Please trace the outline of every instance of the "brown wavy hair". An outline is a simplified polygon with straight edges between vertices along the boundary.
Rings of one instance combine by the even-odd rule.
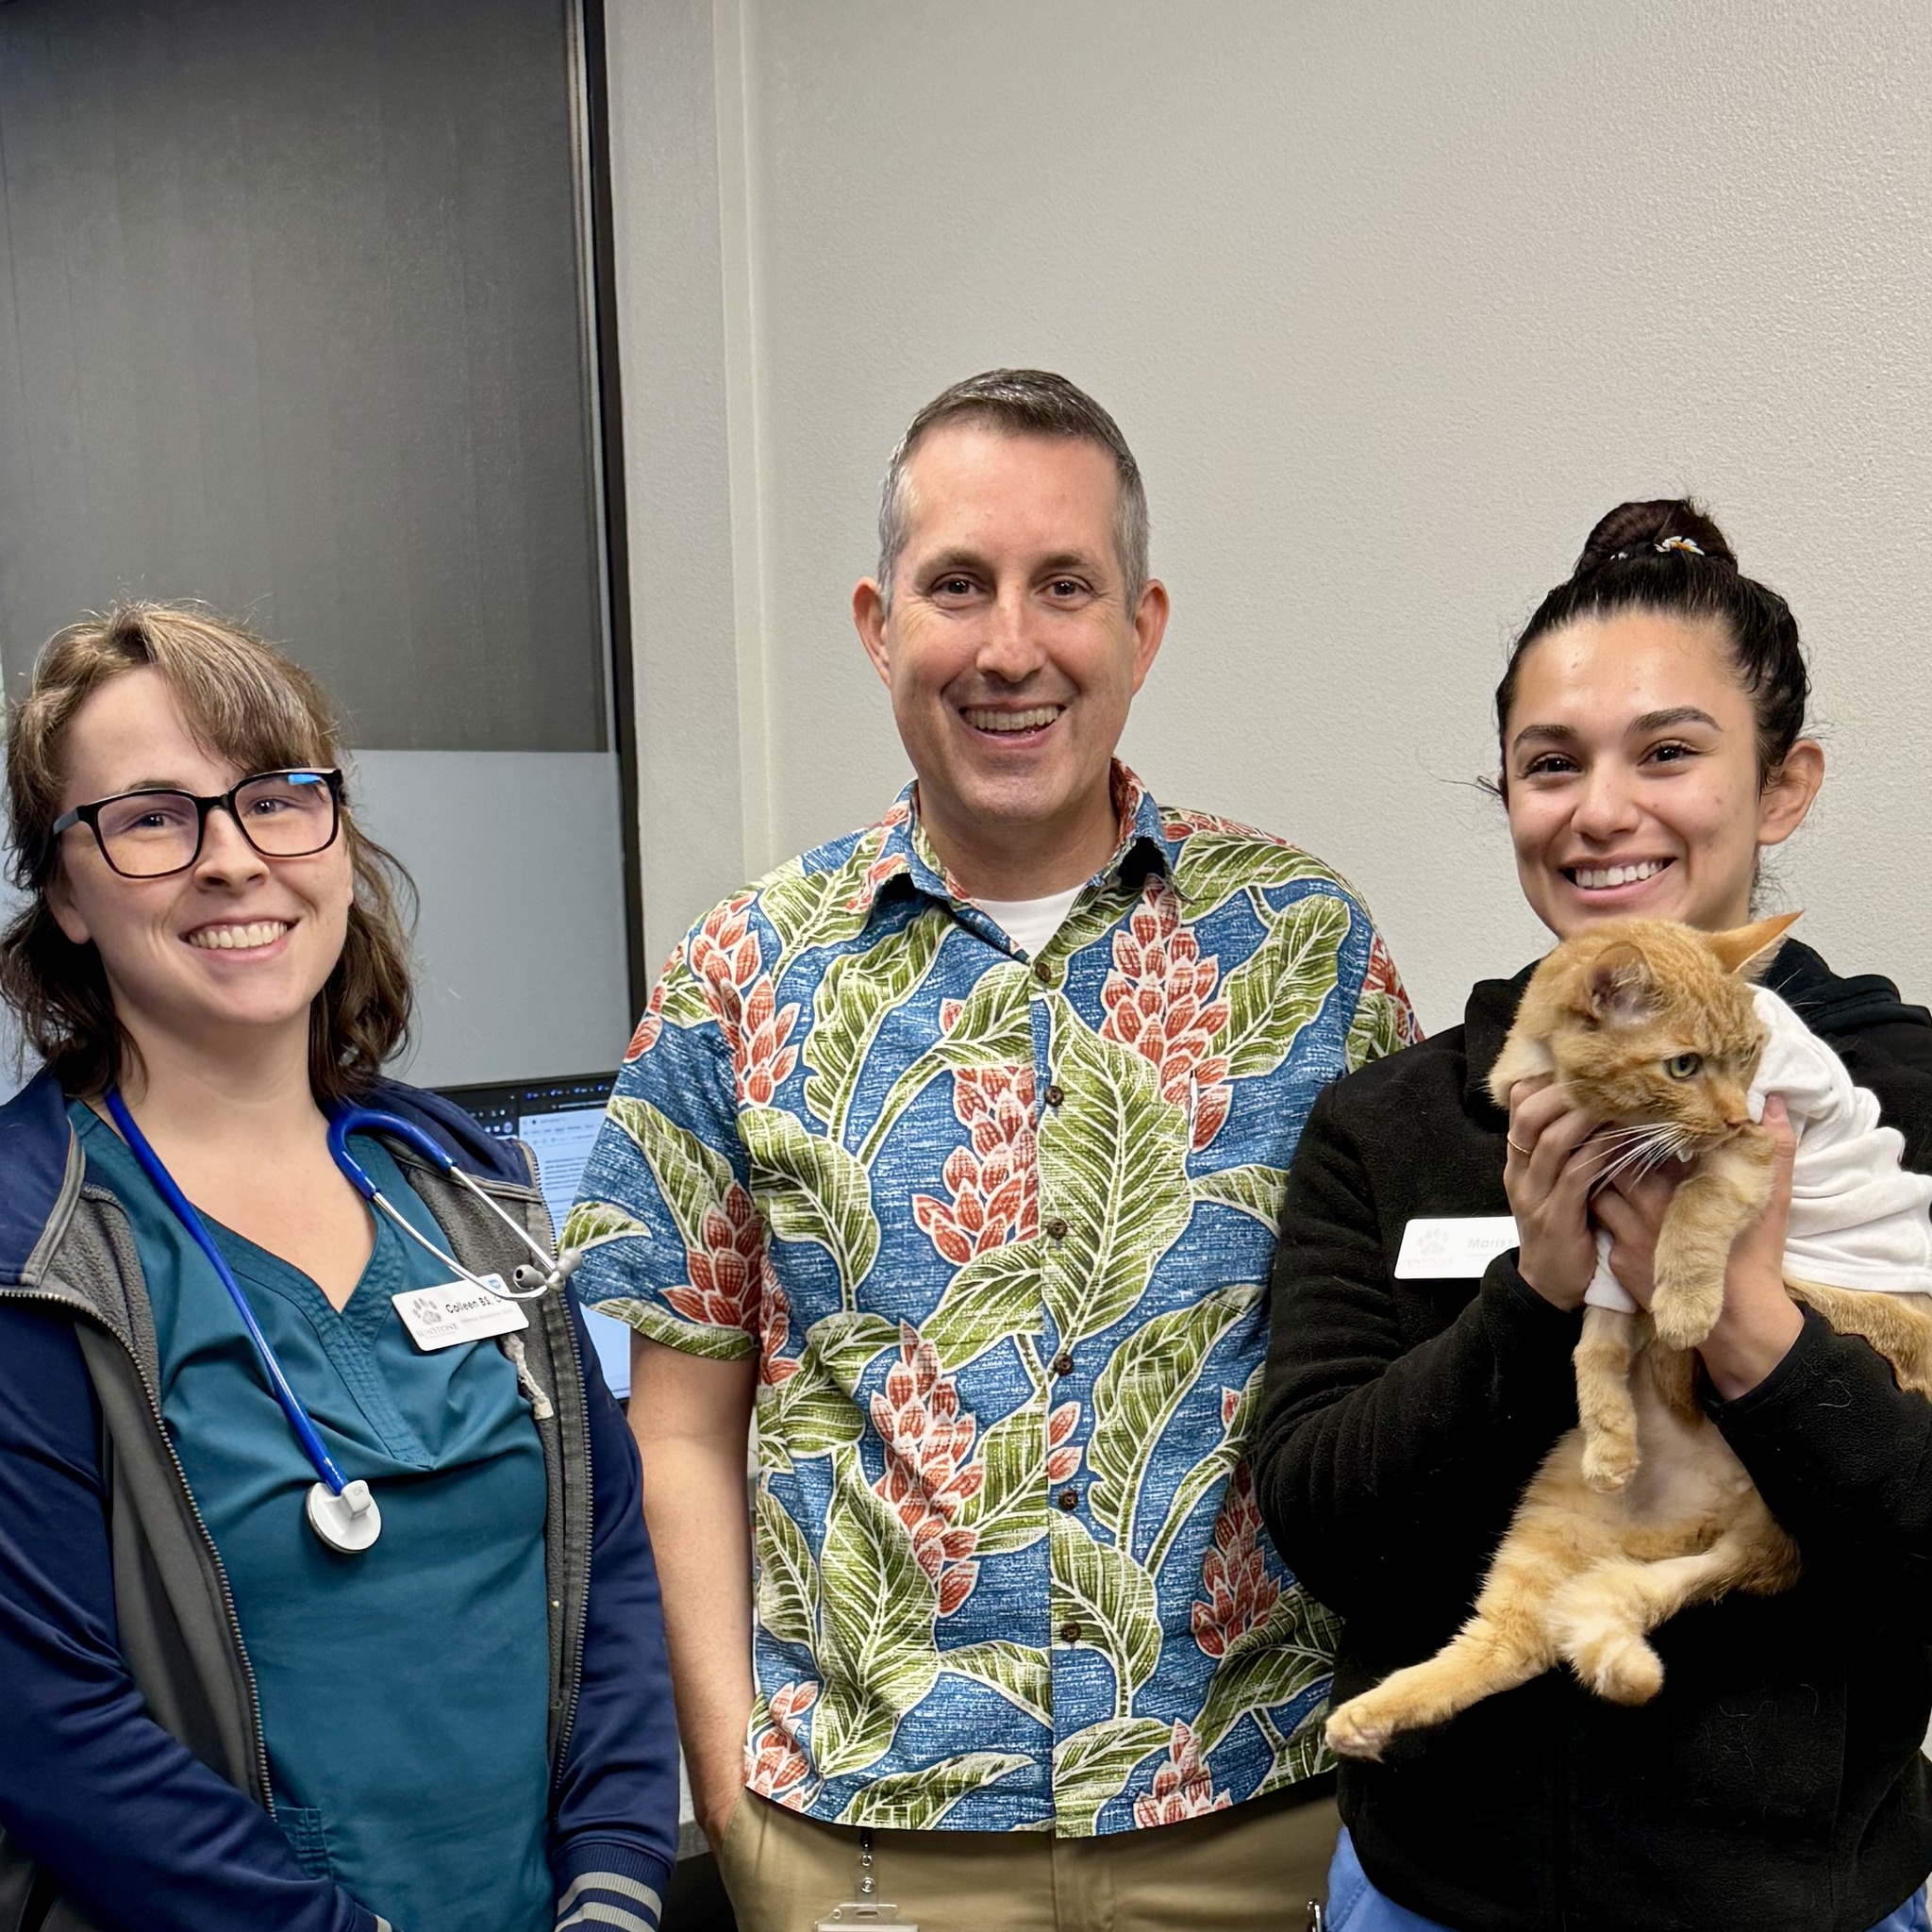
[[[196,740],[246,773],[283,768],[330,768],[341,764],[341,724],[332,703],[314,677],[252,631],[199,605],[131,602],[68,626],[52,637],[37,660],[28,694],[8,709],[6,737],[7,790],[14,884],[31,896],[0,935],[0,997],[18,1018],[24,1039],[72,1095],[98,1094],[140,1063],[138,1050],[116,1012],[96,947],[68,940],[47,906],[46,888],[58,874],[61,854],[50,829],[60,809],[66,733],[80,708],[104,683],[137,668],[158,671]],[[365,1093],[408,1038],[412,1007],[409,963],[415,889],[399,860],[362,832],[344,796],[339,833],[349,845],[354,885],[343,950],[312,1008],[309,1033],[309,1079],[318,1098],[326,1102]]]

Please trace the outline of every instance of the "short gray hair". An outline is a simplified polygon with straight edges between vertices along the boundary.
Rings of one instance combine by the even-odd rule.
[[[1113,527],[1114,543],[1124,584],[1126,610],[1130,617],[1147,582],[1150,525],[1144,486],[1138,464],[1114,419],[1103,407],[1060,375],[1039,370],[995,369],[967,378],[944,390],[916,414],[889,461],[882,487],[878,521],[879,554],[876,577],[884,609],[891,609],[893,574],[907,541],[909,516],[906,473],[909,459],[926,435],[941,425],[962,420],[982,423],[1000,432],[1091,442],[1106,450],[1114,461],[1118,485]]]

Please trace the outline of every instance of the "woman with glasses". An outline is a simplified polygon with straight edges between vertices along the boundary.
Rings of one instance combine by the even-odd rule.
[[[58,634],[8,722],[7,779],[16,880],[29,897],[0,940],[0,991],[44,1069],[0,1116],[0,1927],[139,1932],[548,1932],[551,1925],[652,1931],[675,1843],[676,1745],[634,1448],[564,1286],[519,1302],[470,1288],[468,1275],[509,1276],[526,1257],[505,1215],[549,1238],[528,1156],[436,1097],[380,1077],[406,1035],[411,998],[396,864],[355,822],[328,701],[308,675],[252,635],[195,608],[137,604]],[[325,1509],[297,1414],[369,1508],[344,1527]],[[404,1124],[330,1144],[330,1119],[353,1105]],[[373,1216],[341,1156],[373,1180],[397,1216]]]

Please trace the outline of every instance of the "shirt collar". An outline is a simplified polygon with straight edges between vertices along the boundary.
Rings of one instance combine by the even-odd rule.
[[[928,839],[918,814],[917,780],[908,783],[872,833],[881,841],[852,908],[870,914],[887,885],[904,877],[912,889],[927,896],[956,904],[970,903],[970,896],[946,870]],[[1119,839],[1112,857],[1089,884],[1123,880],[1138,887],[1153,870],[1172,876],[1180,841],[1166,835],[1158,803],[1127,767],[1116,759],[1111,766],[1111,787],[1119,821]]]

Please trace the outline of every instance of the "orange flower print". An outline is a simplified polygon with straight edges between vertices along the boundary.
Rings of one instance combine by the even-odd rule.
[[[1262,1525],[1250,1468],[1244,1459],[1231,1476],[1202,1567],[1202,1582],[1208,1601],[1195,1600],[1191,1607],[1192,1632],[1199,1648],[1210,1657],[1223,1657],[1235,1640],[1259,1623],[1272,1610],[1280,1594],[1280,1584],[1270,1574],[1259,1538]],[[1223,1404],[1226,1413],[1233,1391],[1227,1391]]]
[[[937,1352],[909,1324],[901,1324],[901,1358],[888,1373],[884,1389],[871,1399],[871,1417],[885,1448],[885,1473],[873,1488],[893,1508],[910,1534],[917,1561],[939,1589],[939,1615],[951,1616],[967,1601],[977,1579],[976,1530],[957,1524],[964,1504],[978,1493],[984,1480],[984,1467],[969,1462],[976,1429],[975,1418],[961,1409],[953,1379],[943,1374]]]
[[[1055,1407],[1048,1419],[1048,1450],[1047,1472],[1049,1483],[1065,1482],[1077,1472],[1083,1453],[1079,1444],[1069,1441],[1079,1423],[1081,1406],[1076,1400]]]
[[[690,941],[689,962],[691,972],[707,983],[720,1029],[733,1056],[741,1097],[757,1106],[767,1106],[797,1065],[798,1052],[788,1043],[801,1010],[797,1002],[777,1008],[773,981],[762,973],[761,940],[749,922],[753,894],[741,893],[712,910]]]
[[[956,1267],[1011,1240],[1032,1238],[1038,1232],[1038,1208],[1034,1070],[1028,1065],[957,1069],[954,1075],[954,1109],[971,1138],[948,1157],[941,1173],[950,1199],[914,1194],[913,1216],[941,1256]]]
[[[750,925],[750,913],[755,895],[748,891],[740,893],[712,909],[689,942],[688,962],[692,973],[712,990],[714,1004],[728,1033],[738,1024],[741,1011],[743,990],[757,979],[762,963],[759,938]]]
[[[684,949],[681,942],[671,955],[650,995],[645,1011],[623,1057],[625,1066],[638,1059],[655,1044],[661,1030],[661,1013],[669,976],[682,962]]]
[[[1180,918],[1179,900],[1170,880],[1150,880],[1145,901],[1114,936],[1111,965],[1102,989],[1102,1036],[1131,1047],[1156,1068],[1164,1098],[1191,1109],[1192,1149],[1198,1153],[1211,1143],[1227,1118],[1232,1095],[1225,1057],[1208,1053],[1214,1036],[1228,1017],[1226,1002],[1211,998],[1218,975],[1218,958],[1202,958],[1193,930]]]
[[[1188,1724],[1176,1718],[1173,1726],[1169,1760],[1156,1771],[1151,1792],[1136,1796],[1134,1807],[1135,1824],[1143,1828],[1178,1823],[1231,1807],[1230,1793],[1214,1791],[1210,1772],[1201,1763],[1196,1737]]]
[[[809,1767],[801,1742],[802,1717],[816,1703],[820,1686],[809,1680],[784,1684],[770,1699],[771,1720],[747,1745],[745,1778],[746,1788],[763,1797],[798,1807],[790,1795],[808,1776]]]
[[[703,1223],[704,1251],[687,1251],[689,1283],[665,1290],[665,1297],[673,1308],[690,1320],[715,1326],[739,1327],[756,1336],[765,1259],[765,1228],[750,1196],[742,1186],[733,1181],[720,1207],[707,1207]]]
[[[744,1034],[738,1058],[741,1092],[754,1105],[770,1106],[774,1093],[795,1068],[798,1057],[797,1049],[787,1044],[801,1009],[796,1002],[774,1010],[774,996],[770,977],[761,977],[754,984],[744,1008]]]

